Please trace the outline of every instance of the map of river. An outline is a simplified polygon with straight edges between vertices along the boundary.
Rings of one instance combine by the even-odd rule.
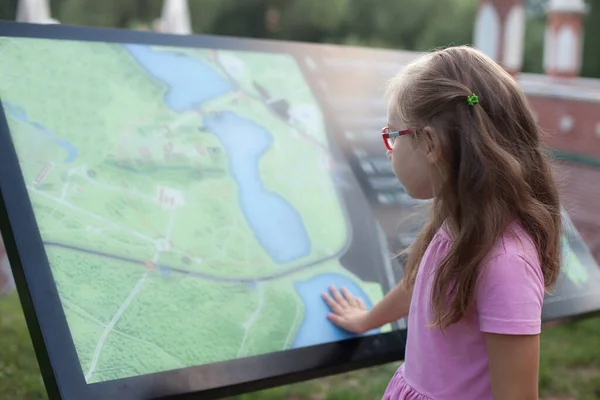
[[[0,38],[0,94],[38,225],[87,383],[111,380],[337,341],[352,337],[326,320],[329,309],[319,295],[331,284],[347,288],[370,306],[383,296],[381,284],[363,281],[339,262],[353,236],[343,201],[338,192],[322,112],[293,57],[282,54],[22,38]]]

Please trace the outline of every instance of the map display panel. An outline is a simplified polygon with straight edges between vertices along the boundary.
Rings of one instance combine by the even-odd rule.
[[[93,42],[23,38],[1,38],[0,49],[4,62],[0,64],[0,95],[27,188],[86,382],[93,383],[217,362],[346,339],[351,336],[326,320],[328,308],[319,295],[330,285],[343,286],[372,306],[384,293],[381,283],[363,280],[339,261],[352,242],[353,230],[339,187],[350,184],[337,176],[323,114],[293,56],[282,54]]]

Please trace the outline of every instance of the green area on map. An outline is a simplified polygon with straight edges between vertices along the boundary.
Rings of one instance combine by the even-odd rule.
[[[268,353],[311,344],[311,335],[301,331],[304,324],[327,328],[320,340],[324,342],[345,338],[344,333],[327,326],[324,307],[312,305],[326,282],[347,285],[372,304],[383,296],[380,284],[363,282],[340,264],[339,258],[351,237],[345,209],[334,182],[323,115],[293,57],[275,54],[119,45],[115,44],[0,38],[0,95],[33,207],[86,380],[90,383]],[[247,212],[264,209],[262,214],[249,217]],[[309,318],[313,306],[317,318]]]
[[[567,276],[570,281],[579,286],[580,286],[588,282],[589,274],[587,270],[584,266],[579,258],[568,243],[567,237],[563,239],[562,270],[563,274]]]

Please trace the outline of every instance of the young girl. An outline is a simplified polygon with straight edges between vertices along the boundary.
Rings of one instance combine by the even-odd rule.
[[[432,212],[425,226],[409,250],[404,280],[367,313],[361,300],[342,289],[339,293],[335,287],[323,295],[332,310],[329,320],[348,331],[362,333],[408,315],[408,334],[405,361],[390,382],[383,398],[387,400],[407,399],[412,400],[537,400],[542,302],[545,290],[555,282],[559,273],[561,224],[559,198],[549,162],[541,147],[539,130],[527,105],[526,98],[513,78],[489,58],[471,47],[452,47],[426,55],[405,69],[389,83],[388,125],[383,131],[394,172],[409,194],[417,199],[433,199]]]

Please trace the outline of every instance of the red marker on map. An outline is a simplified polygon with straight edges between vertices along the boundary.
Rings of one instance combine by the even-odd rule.
[[[42,169],[39,172],[34,181],[35,184],[39,184],[40,183],[44,180],[48,173],[51,169],[53,165],[51,164],[53,163],[46,163]]]
[[[229,189],[227,185],[221,185],[220,189],[219,191],[221,195],[225,196],[229,194]]]
[[[150,271],[155,270],[157,269],[157,265],[152,262],[149,261],[145,262],[144,263],[145,267]]]
[[[139,153],[142,157],[143,159],[147,159],[150,157],[150,153],[148,147],[144,146],[138,149]]]
[[[207,151],[206,147],[200,144],[196,145],[196,150],[199,155],[203,155],[203,156],[207,155]]]

